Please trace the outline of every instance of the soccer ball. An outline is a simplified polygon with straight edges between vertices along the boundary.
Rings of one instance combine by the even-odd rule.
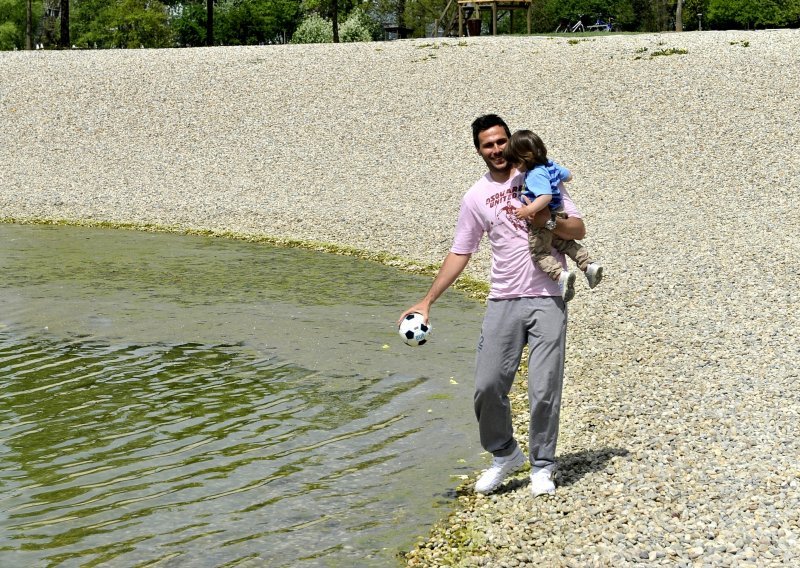
[[[412,346],[417,346],[425,344],[430,333],[431,329],[430,325],[425,324],[423,316],[415,312],[407,315],[400,323],[398,331],[401,337],[406,344]]]

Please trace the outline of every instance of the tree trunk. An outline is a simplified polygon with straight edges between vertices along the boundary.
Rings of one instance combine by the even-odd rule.
[[[70,40],[69,17],[69,0],[60,0],[60,35],[59,46],[62,48],[67,49],[71,46]]]
[[[332,0],[332,17],[333,39],[333,43],[339,43],[340,39],[339,40],[338,17],[338,0]]]
[[[675,32],[683,32],[682,17],[682,10],[683,0],[677,0],[677,3],[675,17]]]
[[[206,46],[214,46],[213,16],[214,9],[213,0],[207,0],[207,11],[206,34]]]
[[[27,0],[26,5],[26,50],[33,50],[32,39],[32,29],[31,31],[32,23],[32,0]]]

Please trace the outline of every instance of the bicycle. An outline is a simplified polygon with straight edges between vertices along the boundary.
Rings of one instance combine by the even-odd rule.
[[[586,29],[583,23],[582,19],[584,14],[580,14],[576,23],[571,27],[569,31],[573,33],[583,32],[587,30]]]
[[[567,33],[584,32],[586,29],[582,21],[583,15],[582,13],[578,18],[577,22],[573,24],[569,20],[565,19],[560,22],[555,31],[555,33]]]
[[[613,17],[609,17],[608,21],[604,21],[602,17],[598,16],[594,25],[588,26],[588,31],[596,31],[607,32],[616,31],[616,25]]]

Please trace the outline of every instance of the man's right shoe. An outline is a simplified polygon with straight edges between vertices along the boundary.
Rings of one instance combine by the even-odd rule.
[[[537,497],[541,495],[555,495],[555,485],[552,479],[552,471],[545,469],[541,469],[531,474],[530,479],[531,480],[530,485],[531,491],[534,497]]]
[[[589,264],[585,273],[588,283],[590,289],[592,289],[599,284],[602,279],[603,275],[603,267],[598,263],[594,262]]]
[[[497,489],[508,476],[523,467],[527,460],[523,452],[517,447],[514,453],[509,456],[503,457],[494,457],[492,466],[488,469],[480,476],[475,485],[475,492],[482,494],[488,494]]]
[[[575,273],[571,271],[563,270],[559,278],[559,285],[564,302],[569,302],[575,295],[574,286],[576,277]]]

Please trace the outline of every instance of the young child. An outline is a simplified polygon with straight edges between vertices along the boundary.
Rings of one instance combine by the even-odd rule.
[[[539,136],[528,130],[521,130],[513,133],[503,152],[504,158],[517,169],[525,172],[525,183],[522,194],[527,200],[517,212],[517,217],[521,219],[531,218],[539,211],[548,207],[552,215],[545,228],[538,228],[529,223],[529,247],[534,261],[540,269],[560,285],[563,301],[568,302],[574,297],[575,272],[563,269],[561,264],[550,252],[554,248],[572,258],[585,274],[590,288],[594,288],[602,280],[603,268],[599,263],[592,261],[587,248],[575,240],[563,240],[552,233],[556,217],[564,217],[561,192],[559,186],[561,182],[568,182],[572,180],[572,175],[567,169],[547,158],[547,149]]]

